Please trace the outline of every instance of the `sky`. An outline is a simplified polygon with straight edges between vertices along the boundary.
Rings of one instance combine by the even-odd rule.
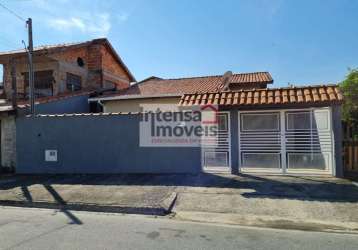
[[[299,85],[336,83],[344,79],[350,68],[358,67],[358,0],[205,0],[105,0],[71,0],[0,0],[0,2],[24,19],[29,17],[33,18],[34,46],[72,42],[86,41],[94,38],[107,37],[122,59],[138,81],[153,75],[165,78],[172,78],[223,74],[229,70],[235,73],[262,71],[269,71],[274,79],[274,86],[283,87],[289,84]],[[24,22],[0,6],[0,52],[23,47],[22,40],[27,41],[27,31]]]

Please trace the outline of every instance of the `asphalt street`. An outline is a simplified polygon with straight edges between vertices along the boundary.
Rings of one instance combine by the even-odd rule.
[[[49,249],[53,250],[60,249],[190,249],[322,249],[356,249],[358,242],[358,235],[348,234],[324,233],[304,231],[266,229],[224,225],[187,222],[164,218],[157,218],[146,216],[81,212],[51,210],[47,209],[37,209],[6,207],[0,207],[0,249]]]

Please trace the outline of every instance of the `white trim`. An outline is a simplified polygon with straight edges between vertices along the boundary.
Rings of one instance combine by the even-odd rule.
[[[280,122],[279,117],[280,119],[280,113],[276,111],[275,113],[275,111],[269,114],[261,114],[264,115],[268,116],[271,115],[275,115],[277,118],[277,122],[278,128],[274,129],[268,129],[254,130],[250,129],[248,130],[244,130],[244,129],[241,131],[246,132],[257,132],[255,131],[264,132],[276,132],[280,131]],[[256,114],[247,113],[246,115],[244,112],[243,116],[251,116]],[[244,122],[241,120],[241,124],[244,125]],[[241,119],[241,115],[240,118]]]
[[[332,155],[331,152],[315,152],[311,154],[318,155],[324,155],[325,158],[323,159],[328,161],[327,164],[328,167],[325,169],[316,169],[310,168],[312,169],[296,168],[290,168],[290,157],[287,157],[287,172],[331,172]],[[303,152],[290,152],[292,153],[288,153],[288,155],[302,155],[309,154],[311,153]]]
[[[273,152],[262,152],[258,153],[256,152],[252,152],[244,151],[246,152],[241,152],[242,154],[249,155],[277,155],[279,156],[278,161],[279,159],[279,168],[268,168],[252,167],[241,167],[244,169],[262,169],[271,170],[269,171],[270,173],[272,169],[274,171],[275,171],[279,169],[280,171],[282,168],[282,161],[281,156],[280,158],[281,153]],[[244,165],[243,161],[242,160],[243,165]],[[241,159],[243,160],[245,159]],[[241,154],[240,155],[241,157]]]
[[[312,129],[296,129],[298,130],[293,129],[289,129],[288,122],[289,124],[288,117],[291,114],[296,114],[309,113],[310,115],[310,125],[312,125],[312,116],[313,114],[313,117],[316,112],[317,111],[321,113],[326,113],[327,115],[327,128],[325,129],[318,129],[317,127],[317,131],[327,131],[331,130],[331,123],[329,122],[330,110],[331,109],[322,109],[324,110],[314,108],[310,108],[310,109],[303,111],[295,111],[289,112],[291,111],[285,111],[285,120],[286,118],[285,126],[286,124],[285,130],[288,132],[297,131],[297,133],[302,132],[308,131],[312,131]]]
[[[282,110],[281,112],[280,110],[280,120],[281,128],[280,132],[281,138],[281,165],[282,173],[285,174],[286,174],[287,170],[287,165],[286,146],[286,136],[285,131],[286,133],[285,118],[285,114],[286,112]]]
[[[232,167],[231,160],[232,160],[231,153],[231,119],[230,112],[228,111],[220,111],[219,110],[218,115],[223,114],[227,114],[227,126],[228,124],[227,130],[222,134],[227,134],[228,138],[227,139],[228,143],[227,145],[227,149],[217,149],[217,147],[211,148],[209,148],[201,147],[201,161],[202,171],[205,172],[223,172],[227,173],[231,171]],[[205,151],[212,152],[217,152],[215,151],[222,152],[227,152],[228,154],[228,165],[227,167],[217,166],[205,166],[205,158],[204,160],[205,155]]]
[[[311,107],[312,108],[290,109],[255,110],[238,111],[238,138],[236,138],[238,141],[238,171],[241,172],[274,174],[283,175],[287,174],[298,175],[334,175],[335,173],[336,164],[335,159],[333,127],[333,119],[331,107],[323,107],[319,108]],[[288,122],[286,118],[287,113],[296,111],[301,112],[312,112],[313,115],[316,111],[323,112],[323,111],[328,112],[328,117],[332,117],[328,121],[328,129],[319,130],[317,133],[313,132],[314,139],[320,139],[320,135],[319,131],[326,132],[330,131],[329,136],[327,134],[321,135],[321,139],[323,135],[323,146],[328,146],[331,152],[320,152],[328,155],[328,164],[327,169],[323,170],[313,169],[289,169],[287,164],[286,153],[286,140],[287,135],[292,135],[293,130],[287,130],[288,127],[286,123]],[[281,151],[280,149],[281,157],[281,168],[274,169],[252,168],[243,168],[241,162],[241,132],[246,133],[250,136],[255,137],[255,130],[253,133],[248,131],[241,131],[241,114],[250,113],[263,113],[266,112],[270,112],[272,113],[279,112],[280,116],[280,139]],[[270,137],[266,132],[257,131],[257,137]],[[308,133],[306,129],[301,131],[296,131],[296,136],[305,137],[304,133]],[[245,152],[254,152],[258,150],[245,150]],[[267,152],[278,152],[268,148]],[[299,148],[296,153],[302,153]],[[327,144],[331,141],[331,145]],[[278,131],[271,131],[274,132]]]
[[[330,131],[332,144],[331,147],[332,156],[331,157],[332,162],[331,167],[332,167],[331,172],[332,175],[335,176],[336,176],[336,160],[335,143],[335,136],[333,130],[334,132],[334,127],[333,114],[331,106],[330,108],[329,106],[330,124]],[[341,122],[340,120],[339,122]]]

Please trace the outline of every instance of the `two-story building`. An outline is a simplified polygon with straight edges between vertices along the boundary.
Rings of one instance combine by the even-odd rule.
[[[34,83],[37,113],[66,113],[89,112],[89,108],[87,100],[90,94],[96,92],[103,92],[107,90],[120,90],[129,87],[131,82],[135,81],[134,77],[107,39],[96,39],[85,42],[53,45],[35,47],[33,53]],[[5,52],[0,52],[0,62],[3,66],[3,90],[0,103],[1,141],[1,165],[5,167],[13,167],[15,164],[15,144],[16,140],[15,123],[15,114],[19,115],[27,113],[28,108],[29,86],[29,74],[28,53],[23,49]],[[12,82],[12,70],[15,69],[16,83],[16,88]],[[17,107],[14,108],[11,101],[16,94],[17,100]],[[80,98],[85,95],[86,98]],[[56,105],[52,104],[56,101]]]

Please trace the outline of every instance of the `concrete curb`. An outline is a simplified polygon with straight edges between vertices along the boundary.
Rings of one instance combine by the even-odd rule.
[[[25,201],[4,200],[0,200],[0,206],[24,207],[35,208],[44,208],[51,209],[68,210],[81,211],[100,212],[119,213],[136,214],[149,215],[164,216],[170,214],[176,200],[177,194],[174,192],[167,197],[157,205],[152,206],[148,207],[144,206],[132,207],[134,206],[116,205],[103,205],[99,204],[79,203],[68,203],[62,204],[50,202],[40,201],[31,202]]]
[[[217,213],[205,212],[189,212],[191,211],[179,212],[177,211],[172,218],[177,220],[197,222],[210,223],[216,223],[233,225],[248,226],[267,228],[289,230],[313,231],[318,232],[326,232],[341,233],[358,234],[358,223],[333,222],[317,221],[307,221],[291,220],[287,218],[276,217],[256,216],[243,215],[231,214]]]

